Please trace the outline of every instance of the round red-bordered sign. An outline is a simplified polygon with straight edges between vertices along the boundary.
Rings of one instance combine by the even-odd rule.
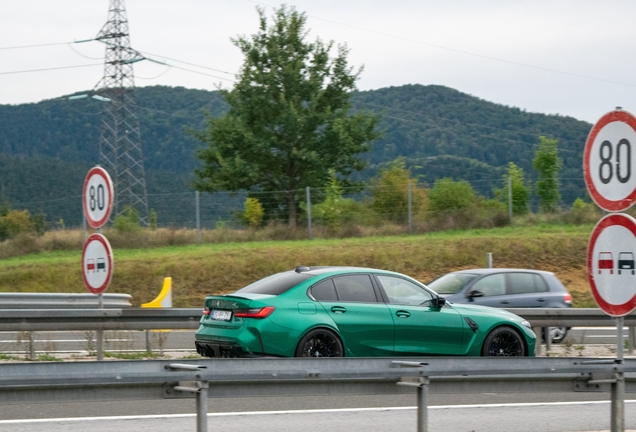
[[[92,228],[101,228],[108,220],[112,211],[114,196],[114,187],[110,176],[106,170],[100,167],[94,167],[88,172],[84,182],[82,197],[84,214],[87,222]]]
[[[82,258],[82,274],[84,283],[90,293],[96,294],[100,294],[106,291],[112,279],[114,263],[112,249],[108,241],[102,234],[94,233],[88,237],[83,247]]]
[[[599,221],[592,232],[588,246],[587,259],[588,279],[594,299],[600,308],[609,315],[616,317],[627,315],[636,309],[636,219],[625,214],[608,214]]]
[[[610,212],[618,212],[627,209],[636,202],[636,118],[627,111],[617,110],[606,114],[594,125],[589,134],[585,146],[583,158],[583,166],[584,178],[588,192],[598,206]]]

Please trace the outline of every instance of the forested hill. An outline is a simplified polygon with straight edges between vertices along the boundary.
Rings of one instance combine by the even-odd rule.
[[[564,166],[560,174],[564,204],[571,204],[574,197],[585,195],[581,166],[582,150],[591,124],[568,117],[533,113],[485,101],[446,87],[438,86],[407,85],[357,93],[354,98],[355,107],[378,111],[382,116],[381,127],[385,134],[364,157],[370,164],[363,177],[373,176],[381,165],[403,156],[408,166],[425,182],[432,184],[436,178],[449,177],[471,181],[479,193],[489,194],[493,187],[500,187],[504,169],[511,160],[524,169],[528,178],[533,178],[532,161],[540,134],[557,139]],[[12,202],[29,202],[47,196],[67,196],[79,193],[79,188],[70,192],[68,176],[82,178],[87,167],[97,164],[100,127],[100,102],[92,99],[69,100],[65,97],[32,104],[0,105],[0,195]],[[156,86],[139,88],[137,94],[142,141],[149,193],[185,191],[187,180],[197,163],[193,152],[202,144],[186,133],[186,128],[203,129],[206,111],[217,117],[228,108],[219,92]],[[29,184],[46,184],[47,188],[38,188]]]

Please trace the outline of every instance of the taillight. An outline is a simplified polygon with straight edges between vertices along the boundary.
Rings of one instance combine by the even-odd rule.
[[[202,310],[203,315],[210,315],[210,309],[207,307],[205,307],[203,311]]]
[[[566,304],[571,305],[572,303],[572,298],[571,294],[568,293],[564,295],[564,300]]]
[[[234,312],[234,316],[240,318],[251,318],[262,319],[270,316],[274,311],[276,307],[270,306],[261,308],[243,309],[236,309]]]

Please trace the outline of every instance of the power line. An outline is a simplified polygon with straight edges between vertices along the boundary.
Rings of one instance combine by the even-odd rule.
[[[213,68],[192,63],[187,62],[157,54],[153,54],[148,52],[143,51],[139,51],[143,54],[146,54],[150,56],[157,57],[180,63],[187,64],[187,65],[197,67],[214,71],[234,76],[236,74],[229,72],[218,69]]]
[[[581,78],[614,84],[632,87],[636,87],[636,84],[617,81],[564,71],[520,62],[513,61],[468,51],[431,43],[378,31],[315,16],[311,15],[306,15],[314,19],[374,34],[430,47],[460,54],[467,55],[493,61],[554,73]],[[244,0],[251,3],[271,7],[276,7],[270,4],[253,0]]]
[[[0,72],[0,75],[16,74],[21,73],[25,73],[36,72],[56,70],[65,69],[80,68],[87,67],[100,66],[104,65],[101,63],[97,63],[95,64],[89,64],[81,65],[67,66],[47,68],[35,69],[26,70],[12,71]]]
[[[70,44],[76,42],[58,42],[56,43],[50,43],[40,44],[28,45],[14,46],[4,47],[0,47],[0,50],[23,49],[26,48],[31,48],[42,47],[60,45]]]

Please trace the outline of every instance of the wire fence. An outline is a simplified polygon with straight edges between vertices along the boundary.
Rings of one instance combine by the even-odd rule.
[[[208,193],[189,190],[181,193],[148,194],[148,206],[155,215],[156,227],[163,228],[213,229],[223,227],[240,229],[246,226],[240,215],[245,211],[245,202],[248,195],[246,191],[234,193],[226,192]],[[349,206],[341,202],[330,210],[349,222],[367,224],[387,219],[400,224],[411,224],[419,218],[435,218],[436,212],[428,206],[422,207],[420,192],[424,191],[424,197],[432,190],[414,182],[410,186],[406,183],[383,186],[368,184],[360,188],[341,188],[342,198]],[[13,202],[11,207],[18,210],[27,209],[33,214],[43,214],[50,229],[83,227],[82,195],[70,195],[43,201]],[[292,191],[296,202],[301,203],[296,219],[299,225],[325,224],[325,214],[318,211],[328,192],[328,188],[309,188]],[[516,203],[514,198],[508,203],[509,191],[501,178],[470,181],[473,192],[484,201],[496,199],[504,205],[504,212],[509,213]],[[263,208],[275,211],[269,221],[274,220],[282,224],[289,224],[289,217],[283,201],[281,205],[281,196],[291,194],[287,191],[276,191],[257,194]],[[560,189],[562,210],[569,208],[576,198],[588,198],[584,187],[567,186],[573,184],[571,179],[558,179],[564,185]],[[529,212],[538,212],[540,198],[531,192],[528,203]],[[384,206],[373,205],[382,196],[385,202]],[[496,190],[500,190],[497,197]],[[314,212],[312,222],[312,208]]]

